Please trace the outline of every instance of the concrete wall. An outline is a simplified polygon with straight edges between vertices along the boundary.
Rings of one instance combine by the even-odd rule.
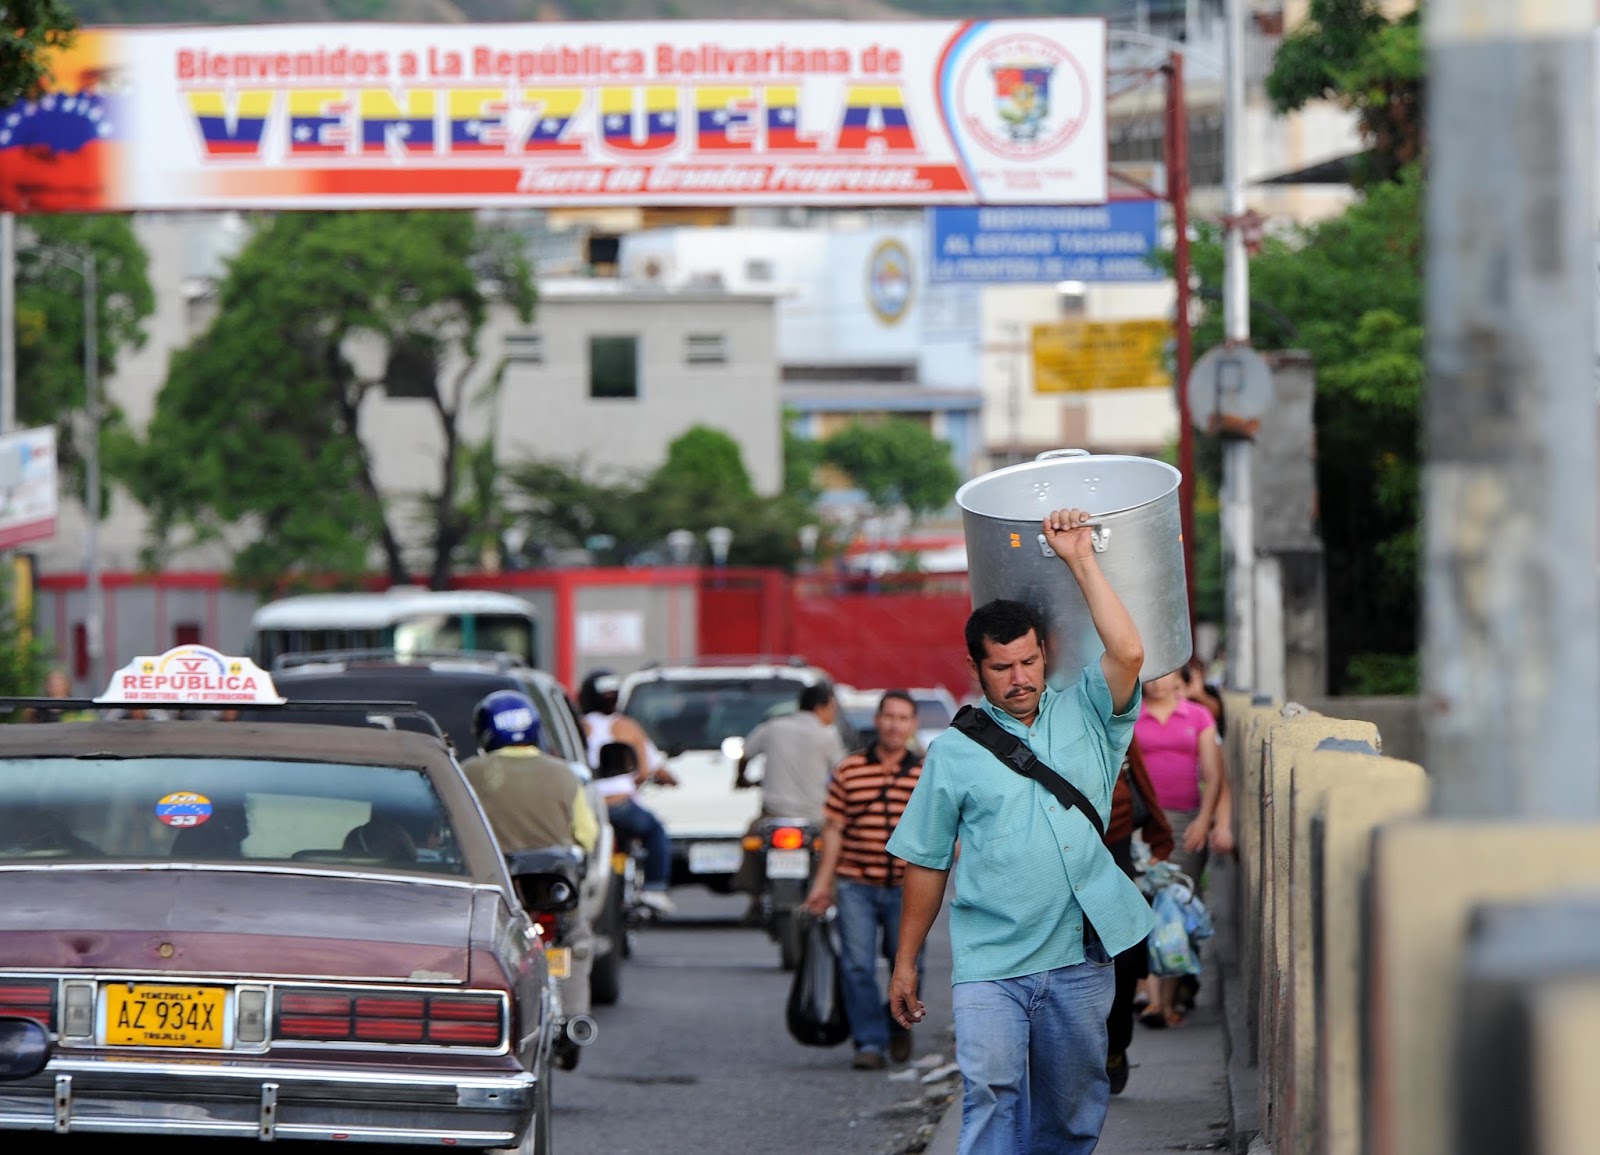
[[[1586,1112],[1594,1088],[1554,1064],[1569,1061],[1582,1073],[1600,1069],[1600,1047],[1556,1007],[1600,1005],[1600,856],[1600,823],[1455,821],[1430,817],[1431,778],[1417,761],[1395,757],[1396,746],[1420,746],[1414,700],[1326,699],[1327,714],[1229,695],[1226,760],[1235,799],[1239,917],[1236,971],[1223,979],[1242,988],[1227,999],[1237,1146],[1301,1155],[1461,1155],[1509,1151],[1561,1155],[1600,1150]],[[1374,722],[1332,715],[1348,706],[1363,706]],[[1580,924],[1573,903],[1589,903],[1590,920]],[[1504,927],[1543,928],[1517,935]]]

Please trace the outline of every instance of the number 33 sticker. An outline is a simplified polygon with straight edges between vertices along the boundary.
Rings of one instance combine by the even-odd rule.
[[[212,816],[212,804],[206,796],[191,792],[173,792],[162,797],[155,806],[155,814],[159,821],[168,826],[181,828],[200,826]]]

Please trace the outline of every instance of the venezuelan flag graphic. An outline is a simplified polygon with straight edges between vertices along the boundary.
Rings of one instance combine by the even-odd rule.
[[[231,101],[222,90],[198,90],[187,93],[187,101],[200,131],[205,155],[212,158],[252,157],[260,154],[267,119],[271,111],[274,94],[266,91],[246,91],[236,94]]]
[[[450,144],[451,152],[459,154],[488,153],[504,153],[507,140],[504,123],[508,108],[505,91],[498,89],[464,89],[451,92],[449,100],[451,132]]]
[[[529,89],[523,92],[523,102],[536,108],[537,112],[524,146],[526,150],[544,153],[568,153],[583,152],[583,142],[564,139],[567,129],[583,100],[584,90],[575,88]]]
[[[349,108],[346,93],[341,90],[323,90],[311,89],[291,92],[288,98],[289,128],[289,152],[292,157],[311,157],[345,153],[348,149],[348,131],[344,126],[344,114]]]
[[[753,89],[747,87],[714,86],[700,89],[696,92],[697,126],[697,142],[700,148],[713,151],[749,151],[753,148],[754,120]]]
[[[793,85],[769,88],[766,97],[766,138],[768,151],[814,151],[819,147],[816,140],[802,138],[799,134],[799,89]]]
[[[879,141],[884,151],[917,151],[917,145],[904,105],[904,97],[899,86],[879,86],[857,85],[849,87],[846,97],[846,108],[837,144],[839,152],[867,152],[872,141]]]
[[[372,89],[360,92],[358,104],[361,127],[360,149],[363,155],[374,156],[386,154],[391,145],[406,154],[427,154],[434,151],[436,103],[435,94],[430,91],[405,92],[403,103],[390,90]]]
[[[131,134],[131,116],[105,36],[91,31],[78,34],[71,48],[52,53],[49,62],[54,88],[34,100],[21,100],[0,109],[0,212],[62,212],[100,209],[114,201],[113,186]]]
[[[601,90],[601,125],[606,144],[616,150],[628,152],[653,152],[672,147],[677,142],[678,131],[677,88],[652,85],[644,89],[644,134],[642,140],[636,131],[637,112],[633,88],[606,88]]]

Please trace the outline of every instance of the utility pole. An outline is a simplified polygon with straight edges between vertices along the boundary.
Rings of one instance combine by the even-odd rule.
[[[1424,760],[1435,777],[1435,809],[1443,816],[1588,820],[1600,815],[1600,638],[1597,630],[1594,161],[1593,0],[1433,0],[1426,11],[1429,161],[1426,282],[1429,384],[1425,483]]]
[[[15,270],[16,227],[14,214],[4,211],[0,216],[0,435],[15,432],[16,392],[16,321]]]
[[[1225,562],[1227,683],[1231,689],[1242,691],[1254,689],[1256,655],[1252,443],[1245,437],[1224,438],[1221,525]],[[1243,119],[1245,111],[1244,44],[1244,0],[1226,0],[1224,83],[1225,106],[1224,125],[1225,235],[1224,244],[1224,333],[1227,346],[1248,348],[1250,341],[1248,259],[1242,222],[1246,212],[1243,183]]]

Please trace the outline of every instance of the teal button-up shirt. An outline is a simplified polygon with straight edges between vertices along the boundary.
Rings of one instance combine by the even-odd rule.
[[[951,728],[930,743],[920,779],[888,845],[891,854],[934,871],[950,869],[957,839],[961,845],[950,917],[954,983],[1012,978],[1084,962],[1083,926],[1085,915],[1112,956],[1142,941],[1154,923],[1148,901],[1115,862],[1085,814],[1062,805],[1046,788],[1020,775],[962,733]],[[1138,715],[1141,693],[1137,687],[1125,709],[1117,714],[1098,658],[1070,685],[1047,685],[1031,729],[985,700],[981,705],[1003,728],[1028,743],[1038,757],[1086,795],[1108,822],[1112,791]]]

